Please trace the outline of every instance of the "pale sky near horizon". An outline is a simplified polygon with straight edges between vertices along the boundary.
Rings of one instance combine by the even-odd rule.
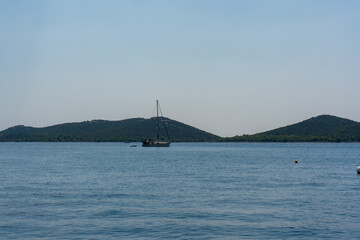
[[[165,116],[221,136],[230,136],[256,133],[295,123],[322,114],[329,114],[360,121],[360,1],[304,0],[242,1],[216,0],[173,0],[169,1],[133,0],[124,1],[62,0],[22,0],[0,0],[0,130],[19,124],[28,126],[41,127],[67,122],[77,122],[95,119],[118,120],[137,117],[149,118],[155,114],[155,100],[159,100]]]

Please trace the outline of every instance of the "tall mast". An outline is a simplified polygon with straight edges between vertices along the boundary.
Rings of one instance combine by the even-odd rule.
[[[158,142],[159,140],[159,113],[158,100],[156,100],[157,114],[156,123],[157,137]]]
[[[157,117],[159,117],[159,113],[158,108],[159,110],[158,105],[158,100],[156,100],[157,108]]]

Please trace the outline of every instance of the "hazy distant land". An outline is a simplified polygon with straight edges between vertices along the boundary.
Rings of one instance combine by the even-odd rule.
[[[360,142],[360,123],[358,122],[330,115],[322,115],[298,123],[258,134],[229,137],[223,138],[174,120],[163,118],[170,133],[171,141],[176,142]],[[67,123],[41,128],[27,127],[22,125],[9,128],[0,132],[0,141],[3,142],[126,142],[130,141],[135,142],[156,136],[156,119],[134,118],[118,121],[95,120],[76,123]],[[160,126],[160,136],[165,136],[164,128]]]

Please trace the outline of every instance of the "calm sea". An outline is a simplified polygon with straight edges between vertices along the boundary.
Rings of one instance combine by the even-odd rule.
[[[356,175],[356,167],[360,165],[360,144],[294,143],[175,143],[169,148],[151,148],[133,147],[125,143],[0,143],[0,239],[7,239],[360,239],[360,175]],[[296,158],[300,163],[294,164]]]

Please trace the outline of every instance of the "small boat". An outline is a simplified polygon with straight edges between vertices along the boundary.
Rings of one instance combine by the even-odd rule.
[[[160,141],[148,139],[144,141],[143,140],[142,147],[169,147],[171,142],[169,141]]]
[[[168,132],[166,125],[162,116],[160,118],[159,115],[159,108],[160,108],[158,100],[156,102],[157,112],[156,123],[156,127],[157,135],[155,140],[151,139],[147,139],[142,142],[142,147],[169,147],[171,142],[170,141],[169,135]],[[159,132],[159,126],[160,122],[162,123],[166,133],[167,141],[160,141]]]

